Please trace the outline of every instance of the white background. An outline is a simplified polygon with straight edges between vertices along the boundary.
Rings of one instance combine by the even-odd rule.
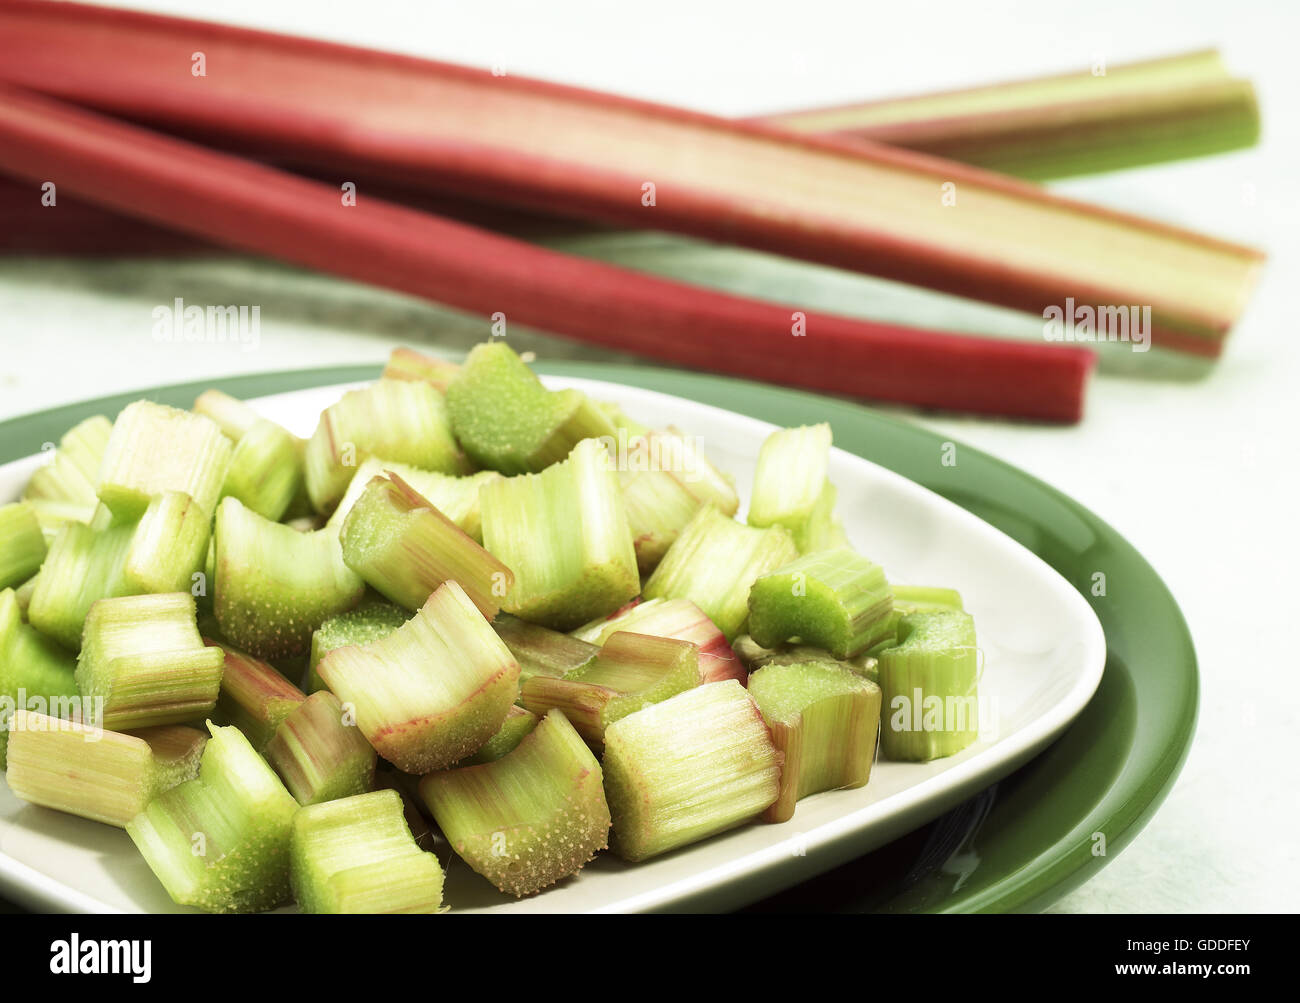
[[[1204,681],[1199,731],[1185,770],[1163,808],[1129,849],[1055,908],[1064,911],[1294,911],[1300,889],[1297,644],[1296,428],[1300,337],[1289,298],[1300,248],[1297,236],[1297,5],[1285,2],[1081,2],[783,3],[437,2],[293,3],[271,0],[136,1],[122,5],[220,19],[477,64],[733,115],[853,100],[1082,68],[1101,55],[1109,64],[1216,44],[1259,87],[1266,137],[1254,151],[1061,184],[1066,192],[1262,246],[1272,255],[1263,284],[1221,363],[1203,374],[1157,354],[1110,358],[1091,389],[1086,421],[1069,430],[933,416],[916,420],[1013,462],[1079,499],[1127,536],[1167,580],[1190,620]],[[98,262],[0,259],[0,418],[112,392],[250,371],[381,360],[394,342],[460,347],[483,335],[482,325],[412,300],[251,260]],[[607,237],[573,246],[758,293],[806,297],[824,308],[1033,336],[1040,322],[862,279],[697,247],[673,239]],[[159,346],[150,337],[151,309],[179,295],[193,303],[262,305],[261,338],[255,352],[222,346]],[[543,355],[607,356],[548,339],[528,339]]]

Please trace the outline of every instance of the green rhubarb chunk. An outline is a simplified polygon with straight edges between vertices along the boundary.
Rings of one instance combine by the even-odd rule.
[[[116,730],[193,721],[214,711],[221,683],[224,659],[221,649],[204,645],[197,627],[197,611],[194,599],[188,592],[101,599],[95,602],[88,613],[75,676],[82,697],[102,701],[102,724]]]
[[[272,521],[280,521],[305,485],[304,460],[305,448],[303,442],[275,422],[259,418],[240,435],[235,445],[221,494],[236,498],[252,511]]]
[[[895,643],[899,624],[903,616],[913,612],[951,610],[960,612],[964,610],[963,602],[959,592],[948,588],[940,587],[893,585],[894,600],[887,635],[869,650],[873,655]]]
[[[73,655],[30,625],[23,622],[17,598],[12,589],[0,590],[0,768],[4,768],[11,716],[19,708],[58,717],[80,717],[82,708],[74,673],[75,659]],[[85,718],[94,717],[93,704]]]
[[[617,431],[605,412],[582,393],[571,389],[548,391],[520,357],[504,341],[476,345],[447,388],[447,402],[455,434],[470,458],[483,467],[507,474],[535,473],[566,458],[578,441],[593,437],[613,437]]]
[[[444,393],[451,380],[461,370],[459,364],[399,346],[391,351],[389,360],[381,374],[384,379],[414,380],[427,382]]]
[[[595,658],[599,650],[597,645],[505,613],[500,613],[493,623],[494,628],[519,663],[521,684],[534,675],[560,677],[589,663]]]
[[[380,599],[363,600],[357,608],[340,613],[325,620],[313,634],[309,659],[308,692],[316,692],[326,687],[316,670],[320,659],[331,650],[347,645],[363,645],[387,636],[410,619],[411,612]]]
[[[768,649],[793,639],[826,650],[842,660],[857,655],[891,634],[892,591],[880,566],[846,548],[807,554],[757,579],[750,590],[748,631],[755,642]]]
[[[569,458],[539,473],[507,478],[485,485],[481,498],[485,548],[514,572],[514,581],[501,606],[510,614],[560,630],[567,630],[612,611],[637,594],[640,585],[632,537],[616,475],[605,447],[598,440],[588,439],[576,444]]]
[[[924,761],[954,755],[978,739],[978,651],[973,619],[965,613],[948,609],[907,613],[899,622],[897,643],[878,652],[880,683],[884,698],[881,738],[881,753],[891,760]]]
[[[24,801],[122,828],[161,793],[197,776],[206,733],[184,725],[161,726],[124,733],[29,711],[17,710],[11,726],[6,777],[11,791]]]
[[[769,664],[750,676],[748,690],[772,732],[774,744],[784,755],[780,796],[764,815],[769,822],[783,822],[794,814],[796,800],[821,791],[862,787],[868,782],[876,748],[882,698],[879,686],[839,667],[823,662]]]
[[[780,792],[782,758],[759,711],[745,689],[735,679],[698,686],[622,719],[607,728],[602,762],[613,825],[611,849],[626,860],[639,861],[702,840],[758,816],[776,802]]]
[[[23,500],[31,503],[43,528],[51,534],[67,522],[87,522],[98,502],[96,491],[99,470],[112,430],[112,422],[101,414],[81,421],[64,435],[55,449],[46,448],[48,459],[32,476],[23,492]]]
[[[295,708],[285,717],[266,747],[266,758],[298,802],[303,805],[317,804],[366,792],[372,788],[377,758],[375,752],[358,728],[353,716],[331,692],[322,691],[313,694]]]
[[[303,532],[269,521],[246,508],[236,499],[228,497],[219,504],[215,524],[215,576],[213,606],[222,634],[236,646],[262,659],[289,658],[309,652],[313,632],[328,618],[357,605],[364,592],[364,581],[344,563],[338,537],[329,530]]]
[[[165,491],[152,498],[133,535],[124,560],[123,577],[132,593],[191,592],[204,569],[211,535],[211,514],[182,492]]]
[[[457,581],[488,620],[495,616],[515,577],[509,568],[476,542],[396,474],[376,476],[355,501],[341,527],[340,537],[344,562],[380,593],[407,609],[418,610],[437,587],[447,580]]]
[[[802,553],[813,540],[818,540],[828,532],[832,523],[835,491],[827,478],[832,437],[830,425],[823,424],[778,430],[768,437],[760,448],[756,466],[748,520],[753,527],[780,525],[789,530]]]
[[[445,767],[476,751],[498,731],[517,695],[519,668],[511,653],[458,584],[449,581],[438,588],[413,618],[387,636],[362,646],[342,646],[325,654],[316,669],[331,692],[353,709],[360,730],[380,755],[406,773],[418,774]]]
[[[602,766],[562,713],[552,710],[506,756],[490,763],[430,774],[420,782],[420,795],[457,855],[504,893],[520,896],[532,894],[574,874],[607,845],[611,817],[602,783]]]
[[[480,765],[501,759],[515,749],[526,735],[532,732],[540,720],[537,715],[519,706],[512,706],[498,732],[473,754],[458,762],[456,766]]]
[[[272,665],[227,645],[208,640],[207,644],[222,651],[224,664],[217,707],[222,723],[237,726],[261,754],[279,726],[307,697]]]
[[[164,792],[126,825],[127,832],[175,903],[194,906],[209,912],[261,912],[285,904],[291,896],[289,876],[291,828],[299,805],[238,728],[209,726],[211,736],[203,751],[198,777]]]
[[[35,510],[29,503],[18,502],[0,506],[0,589],[18,586],[35,575],[46,557],[47,549],[45,538]]]
[[[477,542],[482,543],[480,490],[484,484],[503,477],[495,471],[484,471],[462,476],[423,470],[407,464],[371,457],[358,467],[343,498],[328,520],[327,527],[340,529],[352,506],[375,477],[387,474],[396,474],[467,534]]]
[[[401,796],[394,790],[379,790],[302,808],[293,821],[291,843],[291,877],[293,892],[303,913],[326,914],[433,913],[441,911],[444,876],[436,855],[419,849],[405,820]]]
[[[610,636],[591,663],[568,673],[562,680],[538,674],[521,685],[520,701],[526,709],[540,715],[554,708],[562,710],[572,725],[598,753],[602,748],[606,730],[616,721],[700,684],[699,648],[689,641],[621,631]]]
[[[79,523],[67,523],[55,536],[32,593],[27,615],[31,624],[73,652],[81,646],[82,628],[92,604],[99,599],[129,595],[139,591],[125,579],[125,562],[135,536],[136,527],[129,523],[98,530]]]
[[[380,380],[363,389],[347,392],[339,401],[322,412],[317,428],[304,450],[307,489],[312,502],[319,513],[331,512],[342,498],[358,465],[373,456],[434,471],[456,473],[464,471],[464,459],[452,434],[443,395],[426,382]]]
[[[643,588],[645,598],[688,599],[695,603],[729,640],[741,633],[749,613],[748,598],[751,587],[757,578],[790,562],[799,555],[788,530],[778,526],[762,529],[746,526],[724,515],[711,506],[705,506],[696,515],[669,549]]]
[[[97,480],[97,494],[118,520],[137,520],[143,515],[151,499],[165,491],[178,491],[190,496],[206,513],[214,513],[232,454],[232,445],[216,424],[201,415],[144,400],[128,405],[115,420]]]

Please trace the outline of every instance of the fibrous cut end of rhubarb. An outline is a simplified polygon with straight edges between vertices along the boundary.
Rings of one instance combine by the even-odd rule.
[[[742,525],[711,506],[704,506],[680,535],[644,586],[643,595],[647,598],[688,599],[695,603],[729,640],[741,633],[748,616],[748,598],[751,586],[758,577],[796,559],[798,551],[788,530],[778,525],[763,529]]]
[[[0,506],[0,589],[21,585],[37,573],[46,556],[47,550],[46,540],[35,510],[29,503],[17,502]]]
[[[302,808],[293,821],[291,847],[291,876],[294,895],[303,912],[336,914],[433,913],[441,911],[444,876],[436,856],[418,848],[404,818],[402,799],[395,790],[380,790]]]
[[[881,707],[881,690],[877,685],[841,668],[822,662],[770,664],[751,675],[748,690],[772,732],[773,741],[784,757],[780,797],[763,815],[770,822],[783,822],[793,816],[797,800],[825,790],[861,787],[868,782],[876,749]]]
[[[313,694],[290,712],[281,723],[265,748],[266,759],[301,805],[317,804],[370,791],[374,778],[377,755],[357,726],[353,716],[331,692],[322,691]]]
[[[290,899],[289,866],[290,832],[298,804],[237,727],[209,727],[211,735],[203,751],[198,778],[165,791],[126,825],[127,831],[174,902],[213,912],[256,912],[275,908]]]
[[[215,526],[215,555],[214,610],[224,637],[255,656],[274,660],[302,655],[310,649],[312,632],[329,617],[355,606],[364,593],[364,581],[344,563],[337,535],[327,530],[299,532],[253,513],[234,498],[225,498],[218,508]]]
[[[220,650],[223,656],[223,670],[217,707],[223,723],[236,726],[246,735],[255,749],[262,753],[280,725],[306,698],[305,694],[272,665],[229,646],[205,639],[205,643]]]
[[[328,520],[327,527],[341,528],[352,506],[375,477],[394,473],[478,543],[482,543],[481,514],[479,495],[482,485],[503,476],[495,471],[483,471],[461,476],[423,470],[407,464],[371,457],[358,467],[343,498]]]
[[[426,383],[400,380],[380,380],[365,389],[350,391],[321,414],[318,426],[307,445],[305,454],[307,490],[318,513],[331,512],[345,493],[357,466],[372,456],[409,464],[425,470],[455,473],[464,471],[463,457],[452,434],[443,395]]]
[[[611,635],[592,662],[560,679],[539,675],[527,680],[521,687],[520,700],[525,708],[539,715],[558,708],[594,750],[600,753],[608,726],[629,715],[700,684],[699,650],[692,642],[622,631]]]
[[[600,650],[597,645],[505,613],[499,613],[492,626],[520,664],[520,684],[537,674],[553,677],[561,677],[590,663]]]
[[[0,768],[4,768],[11,713],[18,707],[57,717],[81,715],[81,702],[74,674],[75,664],[73,656],[65,649],[23,621],[16,594],[12,589],[0,590]]]
[[[574,631],[573,636],[595,644],[604,644],[617,632],[624,631],[688,641],[698,647],[701,682],[714,682],[735,679],[744,684],[747,673],[743,664],[739,662],[724,634],[695,603],[687,599],[661,599],[639,600],[626,605],[608,617],[593,621]]]
[[[578,442],[589,437],[615,436],[615,428],[604,411],[578,390],[548,391],[518,355],[505,342],[490,342],[472,348],[460,372],[448,383],[447,400],[455,433],[470,458],[483,467],[509,474],[535,473],[566,458]]]
[[[760,815],[775,803],[780,793],[782,758],[758,709],[739,682],[732,680],[696,687],[617,722],[606,730],[603,769],[613,823],[612,850],[625,859],[638,861],[702,840]]]
[[[514,750],[526,735],[530,734],[541,719],[538,715],[519,706],[511,706],[499,731],[473,754],[457,763],[456,767],[486,764],[499,760]]]
[[[123,828],[161,792],[196,777],[207,734],[183,725],[164,726],[125,733],[105,730],[100,727],[20,709],[11,719],[6,780],[14,794],[27,802]]]
[[[112,431],[112,422],[101,414],[81,421],[64,435],[48,460],[32,476],[23,492],[23,500],[31,503],[44,529],[52,533],[68,521],[87,522],[98,501],[96,488],[100,466]]]
[[[198,573],[204,572],[211,532],[211,513],[185,494],[175,491],[165,491],[152,498],[138,524],[125,557],[123,577],[131,592],[146,593],[192,591]]]
[[[579,441],[568,458],[540,473],[508,478],[485,485],[481,498],[485,548],[514,572],[514,582],[501,605],[507,612],[559,630],[568,630],[614,610],[638,593],[640,585],[634,548],[618,481],[605,447],[597,439]]]
[[[27,613],[29,621],[42,632],[75,652],[81,645],[82,628],[92,603],[99,599],[130,594],[137,591],[126,582],[124,571],[126,558],[137,528],[129,523],[100,530],[78,523],[67,523],[55,536],[34,588]]]
[[[836,491],[827,479],[832,434],[829,424],[823,424],[778,430],[770,435],[760,448],[755,470],[754,483],[748,518],[750,525],[760,527],[779,525],[789,530],[801,552],[808,550],[811,541],[821,539],[830,528]]]
[[[376,476],[354,502],[342,526],[340,537],[344,562],[380,593],[409,610],[419,609],[436,588],[449,579],[457,582],[489,621],[497,613],[515,578],[510,569],[476,542],[396,474]]]
[[[305,486],[304,460],[305,446],[302,441],[275,422],[259,418],[242,433],[235,445],[222,490],[223,495],[236,498],[252,511],[272,521],[280,521]]]
[[[491,763],[431,774],[420,782],[420,796],[457,854],[501,891],[518,896],[530,895],[574,874],[607,845],[611,818],[602,782],[601,765],[562,713],[553,709],[508,755]]]
[[[748,631],[755,642],[769,649],[792,640],[825,649],[839,659],[854,657],[893,633],[890,621],[893,603],[892,591],[881,567],[847,548],[806,554],[794,561],[758,578],[750,590]]]
[[[382,378],[400,380],[421,381],[429,383],[441,392],[445,392],[450,382],[460,371],[460,365],[440,358],[422,353],[403,347],[392,349],[389,360],[382,373]]]
[[[204,645],[197,628],[195,600],[186,592],[99,599],[88,611],[75,677],[83,698],[102,700],[102,724],[115,730],[185,722],[206,716],[215,708],[225,661],[221,649]]]
[[[255,409],[237,398],[216,389],[209,389],[200,394],[195,400],[192,411],[209,419],[233,442],[238,442],[261,418]]]
[[[325,620],[312,636],[307,684],[307,692],[315,692],[326,688],[317,671],[319,662],[328,652],[346,645],[364,645],[387,636],[410,619],[411,612],[377,598],[373,600],[364,600],[357,608],[340,613]]]
[[[201,415],[147,401],[138,401],[125,407],[114,423],[99,473],[96,493],[119,520],[139,519],[153,498],[165,491],[177,491],[190,496],[206,513],[214,513],[232,455],[232,445],[217,425]]]
[[[979,735],[978,692],[979,661],[974,621],[967,613],[949,610],[911,612],[900,619],[896,645],[880,650],[877,656],[884,703],[881,732],[881,753],[890,760],[927,761],[955,754],[973,743]]]
[[[518,663],[459,585],[449,581],[434,592],[416,616],[388,636],[363,646],[345,646],[326,653],[316,669],[330,690],[354,710],[360,730],[381,756],[405,772],[418,774],[445,767],[476,751],[498,731],[517,695]]]

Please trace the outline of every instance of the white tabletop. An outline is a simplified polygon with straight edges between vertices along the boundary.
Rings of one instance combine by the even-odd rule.
[[[208,17],[477,64],[735,115],[1062,71],[1214,45],[1260,89],[1266,137],[1257,150],[1061,184],[1063,191],[1265,247],[1272,259],[1256,299],[1218,366],[1194,379],[1160,353],[1111,359],[1092,385],[1085,421],[1067,429],[970,419],[917,417],[917,421],[1015,463],[1078,499],[1127,536],[1167,580],[1192,625],[1204,682],[1198,735],[1182,774],[1164,806],[1133,844],[1055,910],[1251,912],[1294,909],[1299,888],[1296,646],[1286,638],[1298,615],[1296,499],[1300,333],[1289,297],[1300,252],[1296,121],[1298,8],[1285,1],[1132,5],[1124,0],[1091,0],[1061,12],[1041,3],[862,3],[813,0],[792,4],[657,1],[649,5],[570,0],[495,2],[367,0],[363,5],[254,0],[122,1],[123,6]],[[257,261],[226,259],[148,261],[0,260],[0,419],[110,392],[246,372],[381,360],[394,343],[462,348],[484,335],[482,324],[417,301]],[[752,256],[721,254],[671,238],[615,236],[570,245],[759,293],[801,295],[824,308],[1033,335],[1042,322],[872,281]],[[158,345],[151,336],[151,309],[180,295],[190,304],[261,304],[261,337],[255,351],[216,345]],[[608,354],[544,337],[516,340],[547,357],[609,358]],[[1123,374],[1135,360],[1158,380]]]

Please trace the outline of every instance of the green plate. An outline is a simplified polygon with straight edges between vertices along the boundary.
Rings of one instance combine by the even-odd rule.
[[[1038,911],[1093,875],[1134,837],[1154,812],[1180,770],[1194,731],[1199,691],[1195,655],[1185,621],[1164,583],[1131,545],[1082,506],[1025,473],[966,446],[959,469],[936,464],[939,436],[848,402],[716,376],[621,365],[569,362],[538,366],[541,372],[621,383],[675,395],[783,425],[831,421],[837,446],[895,471],[966,508],[1039,555],[1089,599],[1104,629],[1108,651],[1103,679],[1091,702],[1060,739],[1027,765],[923,828],[822,876],[763,899],[771,889],[754,887],[752,911],[831,910],[903,912]],[[215,385],[240,398],[375,378],[377,367],[340,367],[222,379],[145,392],[152,399],[188,408],[199,391]],[[138,391],[0,422],[0,464],[32,454],[83,418],[98,413],[113,414],[142,394]],[[1123,599],[1092,596],[1092,575],[1100,569],[1110,582],[1123,582]]]

